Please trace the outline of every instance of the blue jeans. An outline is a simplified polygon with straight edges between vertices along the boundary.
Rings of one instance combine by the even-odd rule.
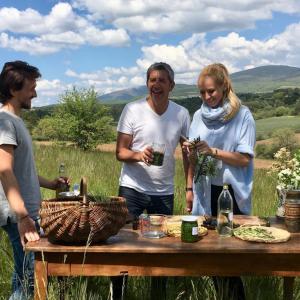
[[[18,230],[17,224],[11,222],[10,218],[8,218],[7,224],[1,227],[7,234],[11,244],[13,250],[14,264],[14,269],[12,279],[12,294],[9,300],[20,300],[27,299],[33,295],[34,287],[34,253],[32,252],[25,253],[22,246]],[[35,220],[37,230],[39,231],[39,225],[37,220]]]
[[[171,215],[173,214],[174,196],[173,194],[169,195],[150,195],[139,192],[131,188],[120,186],[119,189],[119,196],[125,197],[127,206],[129,212],[132,216],[137,217],[146,209],[148,214],[160,214]]]

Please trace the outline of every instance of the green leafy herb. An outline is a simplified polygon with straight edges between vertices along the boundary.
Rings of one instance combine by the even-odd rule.
[[[217,175],[216,161],[212,156],[204,154],[199,153],[199,151],[197,151],[197,158],[195,167],[195,171],[194,182],[199,182],[200,178],[200,176],[208,176],[213,177]],[[191,142],[192,146],[196,148],[198,143],[200,142],[200,137],[198,137]]]

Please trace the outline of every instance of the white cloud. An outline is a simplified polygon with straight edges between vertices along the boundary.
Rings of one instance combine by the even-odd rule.
[[[167,0],[155,1],[143,0],[137,1],[131,0],[117,0],[113,1],[101,0],[75,0],[73,6],[88,10],[94,19],[99,19],[111,23],[120,28],[122,28],[134,33],[150,32],[157,33],[180,32],[202,32],[218,30],[234,30],[254,27],[257,20],[271,19],[273,12],[287,13],[294,14],[300,12],[300,4],[298,0],[229,0],[225,1],[213,0]]]
[[[65,74],[80,81],[83,85],[87,86],[92,84],[100,94],[102,94],[116,90],[128,88],[145,84],[146,69],[154,62],[164,61],[170,64],[174,69],[176,83],[182,83],[195,84],[200,70],[206,65],[215,62],[221,62],[225,64],[231,72],[233,72],[258,66],[270,64],[279,64],[296,66],[300,66],[300,58],[298,54],[300,51],[300,22],[287,27],[285,31],[268,39],[263,41],[256,39],[248,39],[234,32],[222,37],[218,37],[208,42],[206,38],[205,34],[194,34],[187,39],[180,42],[177,46],[164,44],[157,44],[147,47],[142,47],[142,56],[136,62],[136,66],[131,68],[111,68],[107,67],[101,70],[89,73],[77,73],[72,70],[68,70]]]
[[[19,38],[10,37],[7,33],[1,33],[0,36],[0,47],[4,48],[8,48],[13,50],[16,51],[21,51],[26,52],[33,55],[38,55],[49,54],[57,52],[60,48],[55,45],[53,45],[46,43],[42,42],[40,38],[38,38],[30,39],[25,37]]]
[[[129,44],[130,39],[127,33],[124,29],[101,29],[89,20],[75,13],[71,5],[67,3],[58,3],[52,9],[48,15],[43,16],[39,12],[29,8],[23,11],[19,11],[18,9],[5,7],[0,9],[0,26],[1,38],[0,47],[7,48],[32,54],[48,54],[57,52],[64,48],[75,48],[83,45],[102,46],[125,46]]]
[[[33,106],[43,106],[53,104],[57,102],[59,98],[64,92],[66,90],[71,88],[71,86],[65,84],[58,79],[50,80],[44,79],[42,79],[37,81],[37,98],[33,98]]]
[[[65,74],[66,75],[77,80],[76,86],[77,85],[84,87],[92,87],[96,90],[99,95],[106,94],[118,89],[124,89],[136,86],[144,85],[145,79],[143,72],[138,66],[126,68],[124,67],[117,68],[107,67],[95,72],[85,73],[78,73],[73,70],[68,69]]]

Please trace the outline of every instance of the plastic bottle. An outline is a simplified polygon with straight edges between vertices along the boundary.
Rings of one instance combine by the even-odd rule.
[[[223,190],[220,195],[218,199],[218,206],[217,227],[217,231],[219,235],[225,237],[232,236],[233,224],[233,202],[232,197],[228,189],[228,184],[224,184],[223,186]]]

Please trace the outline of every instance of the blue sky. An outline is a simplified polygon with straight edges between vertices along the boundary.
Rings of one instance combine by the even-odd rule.
[[[34,107],[55,103],[63,92],[73,86],[86,88],[92,86],[101,94],[145,84],[145,73],[149,65],[156,61],[165,61],[171,64],[175,71],[177,83],[194,84],[202,67],[216,61],[223,63],[233,72],[269,64],[280,64],[300,67],[300,0],[229,0],[225,1],[211,0],[162,0],[158,1],[142,0],[79,0],[67,1],[45,0],[1,0],[0,5],[0,62],[2,66],[7,61],[24,60],[38,67],[43,76],[38,85],[38,97],[33,103]]]

